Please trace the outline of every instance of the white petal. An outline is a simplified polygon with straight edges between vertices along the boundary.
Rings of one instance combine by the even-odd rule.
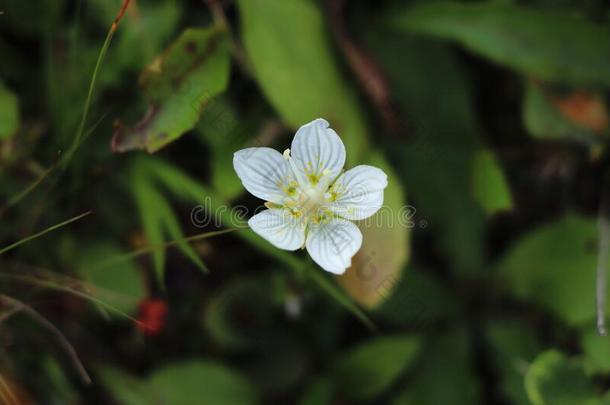
[[[345,163],[346,154],[344,145],[337,133],[329,127],[329,123],[323,119],[317,119],[299,128],[291,144],[291,155],[295,163],[297,169],[306,174],[305,178],[314,179],[314,185],[320,183],[321,187],[327,187],[340,173]]]
[[[340,176],[331,187],[330,192],[336,194],[336,200],[327,207],[341,217],[352,220],[359,220],[367,218],[376,213],[383,204],[384,194],[384,190],[387,186],[387,175],[380,169],[372,166],[364,165],[360,165],[349,170]]]
[[[294,251],[302,247],[305,241],[305,222],[297,219],[285,209],[268,209],[253,216],[248,222],[249,225],[252,230],[275,246],[281,249]]]
[[[362,243],[362,234],[356,225],[346,220],[338,218],[334,218],[328,223],[323,223],[311,226],[307,236],[306,247],[313,260],[321,267],[325,270],[335,274],[343,274],[347,268],[351,266],[351,259],[360,248]]]
[[[273,202],[277,204],[283,204],[283,198],[286,196],[283,190],[293,177],[292,172],[288,163],[279,152],[273,149],[265,147],[254,147],[238,151],[234,154],[233,165],[236,172],[245,188],[253,195],[264,200]]]

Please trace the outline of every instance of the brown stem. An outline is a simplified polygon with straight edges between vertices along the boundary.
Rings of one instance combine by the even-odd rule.
[[[78,356],[77,352],[62,332],[45,317],[28,305],[16,299],[0,293],[0,302],[8,303],[22,312],[28,315],[53,334],[54,334],[63,348],[71,359],[82,381],[86,384],[91,384],[92,381],[84,366]]]
[[[345,24],[344,11],[345,0],[325,0],[329,11],[330,25],[334,37],[349,66],[360,84],[380,115],[387,130],[394,136],[405,132],[405,126],[392,102],[390,86],[385,74],[367,49],[350,37]]]
[[[231,43],[231,52],[233,57],[237,63],[248,76],[253,76],[252,72],[253,72],[250,62],[245,51],[234,35],[225,14],[223,6],[219,0],[203,0],[210,10],[215,24],[224,30],[227,34]]]

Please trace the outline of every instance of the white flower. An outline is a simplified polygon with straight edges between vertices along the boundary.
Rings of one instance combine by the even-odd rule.
[[[272,148],[256,147],[240,150],[234,154],[233,166],[244,186],[251,194],[266,201],[267,210],[253,216],[248,223],[252,230],[278,248],[292,251],[305,247],[314,261],[325,270],[337,274],[342,274],[351,264],[351,260],[362,245],[362,233],[351,220],[361,220],[373,215],[383,205],[383,193],[387,183],[387,176],[382,170],[362,164],[342,173],[346,155],[344,146],[340,138],[325,119],[317,119],[299,128],[290,147],[282,154]]]

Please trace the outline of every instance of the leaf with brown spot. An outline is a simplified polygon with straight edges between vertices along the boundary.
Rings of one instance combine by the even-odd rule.
[[[608,115],[606,103],[599,94],[589,93],[577,90],[564,97],[555,97],[550,99],[552,103],[564,116],[577,125],[598,133],[604,132],[608,127]]]
[[[229,47],[225,32],[217,28],[187,29],[164,53],[159,56],[145,69],[140,78],[140,83],[150,104],[148,111],[142,120],[130,128],[118,122],[112,141],[112,152],[124,152],[137,149],[143,149],[153,153],[179,138],[195,126],[211,99],[225,90],[228,83],[230,64]]]

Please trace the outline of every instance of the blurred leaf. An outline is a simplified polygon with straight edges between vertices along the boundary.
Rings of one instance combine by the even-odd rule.
[[[381,168],[388,176],[388,186],[385,191],[383,207],[373,216],[358,223],[363,235],[363,241],[362,246],[352,260],[352,266],[337,280],[356,302],[368,308],[373,308],[379,305],[392,294],[393,288],[397,283],[408,260],[410,239],[410,209],[406,206],[405,193],[398,176],[382,155],[378,153],[371,153],[364,159],[365,163]]]
[[[9,138],[15,134],[19,127],[19,105],[17,97],[0,81],[0,139]]]
[[[531,365],[525,377],[525,385],[528,397],[533,405],[555,405],[594,404],[594,388],[591,382],[584,372],[581,362],[576,359],[569,359],[563,354],[554,350],[549,350],[539,355]]]
[[[180,240],[185,238],[179,223],[170,205],[165,198],[157,189],[153,183],[147,162],[143,160],[136,160],[132,168],[131,179],[131,188],[149,245],[154,246],[162,245],[165,240],[164,236],[166,233],[169,239]],[[207,271],[206,267],[192,247],[185,241],[180,241],[177,246],[200,270]],[[163,273],[165,258],[165,250],[157,249],[152,252],[153,261],[160,286],[164,285]]]
[[[335,372],[338,387],[345,396],[353,400],[363,401],[374,397],[386,390],[413,361],[418,353],[421,345],[420,339],[412,336],[384,336],[367,341],[341,355],[335,366]]]
[[[106,366],[97,368],[105,384],[110,390],[115,398],[123,405],[150,405],[150,394],[143,383],[130,375],[116,368]]]
[[[492,215],[498,212],[512,209],[513,204],[510,189],[501,167],[490,150],[482,149],[475,157],[473,165],[473,187],[474,197],[479,203],[488,215]]]
[[[570,214],[552,223],[539,227],[519,240],[506,254],[498,265],[500,275],[508,288],[516,297],[543,305],[567,323],[579,325],[593,320],[595,316],[595,287],[597,227],[595,221]]]
[[[610,85],[610,71],[606,68],[610,63],[610,31],[607,27],[595,24],[577,16],[550,11],[531,10],[513,5],[486,3],[467,4],[455,2],[439,2],[437,3],[422,3],[395,13],[391,16],[392,23],[418,33],[456,41],[471,51],[525,74],[541,79],[578,85]]]
[[[586,135],[586,131],[578,127],[563,116],[549,101],[542,87],[530,81],[526,87],[525,100],[523,106],[523,117],[524,123],[528,131],[533,137],[542,139],[567,138],[582,138]]]
[[[367,145],[365,121],[359,108],[355,92],[349,87],[333,55],[330,39],[327,34],[323,15],[316,2],[305,0],[280,1],[272,0],[240,0],[238,4],[242,23],[242,39],[252,63],[258,83],[269,100],[288,125],[296,128],[316,118],[324,118],[328,120],[346,144],[348,162],[358,162]]]
[[[523,119],[528,132],[534,137],[543,139],[564,138],[575,139],[590,143],[597,138],[599,134],[605,131],[608,125],[607,105],[597,94],[577,91],[562,95],[558,94],[551,88],[529,81],[526,87],[525,100],[523,107]]]
[[[293,389],[299,387],[299,383],[306,377],[309,369],[312,354],[296,334],[281,332],[274,332],[269,328],[264,332],[259,330],[260,339],[255,352],[251,355],[252,359],[248,361],[245,367],[254,384],[268,395],[277,395],[286,394],[291,395]]]
[[[43,364],[47,375],[52,386],[48,391],[49,397],[47,398],[48,404],[55,405],[63,405],[67,403],[77,403],[77,394],[74,387],[73,387],[62,369],[57,363],[57,362],[49,357],[45,357]],[[23,402],[19,401],[16,405],[20,405],[30,403],[30,401],[24,400]],[[0,400],[3,396],[0,394]],[[0,393],[3,392],[0,388]],[[6,405],[11,405],[10,402]]]
[[[592,323],[582,328],[580,338],[581,347],[584,353],[584,365],[588,371],[596,373],[610,374],[610,339],[606,336],[601,336],[598,334],[597,329]]]
[[[223,365],[207,361],[193,361],[168,366],[153,373],[148,379],[146,385],[152,401],[170,405],[199,405],[203,404],[242,405],[258,403],[258,395],[254,386],[242,376]]]
[[[136,1],[132,1],[121,30],[107,56],[107,66],[101,73],[100,81],[104,83],[117,83],[124,77],[124,70],[134,70],[138,71],[144,68],[147,62],[153,59],[175,32],[181,15],[181,8],[178,2],[171,0],[166,0],[159,3],[145,3],[139,8]],[[115,17],[124,0],[90,0],[87,5],[90,9],[91,16],[97,18],[102,26],[106,27]]]
[[[453,295],[432,275],[428,272],[409,267],[399,280],[393,280],[396,285],[389,288],[395,292],[374,312],[376,316],[397,325],[409,327],[419,331],[424,330],[431,324],[440,319],[454,315],[457,304]],[[379,285],[379,294],[385,294],[386,285]]]
[[[298,405],[331,405],[334,397],[334,388],[333,381],[327,377],[323,376],[317,378],[307,387],[303,396],[298,403]]]
[[[230,64],[230,58],[227,40],[224,32],[215,28],[207,29],[188,29],[160,56],[149,65],[141,76],[140,82],[150,102],[150,107],[145,117],[134,127],[130,129],[120,126],[113,136],[113,150],[118,153],[136,149],[145,149],[152,154],[175,140],[194,127],[211,99],[225,90],[228,83]]]
[[[368,38],[369,47],[374,50],[388,75],[396,98],[409,118],[409,141],[392,145],[390,153],[400,168],[399,172],[406,184],[420,220],[412,225],[419,227],[429,226],[438,234],[439,244],[454,269],[460,273],[475,273],[481,269],[483,257],[482,246],[484,217],[482,210],[472,196],[472,173],[474,154],[480,149],[479,130],[468,89],[468,81],[455,57],[446,46],[390,31],[382,27],[370,31]]]
[[[55,0],[51,1],[45,0],[30,0],[26,1],[20,0],[4,0],[1,5],[3,13],[2,17],[3,25],[6,24],[14,31],[26,37],[35,37],[49,34],[59,21],[64,4],[64,0]]]
[[[243,186],[233,167],[233,155],[235,151],[245,147],[247,142],[255,131],[254,127],[241,116],[239,116],[234,106],[226,97],[218,96],[211,101],[197,127],[198,131],[212,150],[210,161],[212,172],[212,184],[216,191],[221,194],[225,199],[230,200],[240,195],[244,190]]]
[[[267,280],[249,278],[247,279],[239,279],[225,286],[214,294],[208,302],[205,312],[205,326],[215,342],[226,348],[233,349],[251,348],[258,341],[263,338],[262,331],[269,327],[274,306],[273,298]]]
[[[505,400],[509,403],[517,405],[529,405],[530,403],[527,397],[523,381],[527,369],[540,349],[540,344],[534,336],[528,326],[516,321],[502,321],[498,320],[489,323],[486,327],[485,334],[488,344],[488,358],[492,361],[498,377],[500,389]]]
[[[422,353],[422,360],[409,382],[408,386],[392,401],[390,405],[450,404],[455,405],[472,405],[480,402],[479,383],[471,362],[472,355],[469,351],[469,342],[466,335],[462,332],[452,332],[440,337],[436,337],[427,341],[427,346]]]
[[[132,312],[136,307],[137,303],[141,301],[146,295],[143,276],[138,271],[131,261],[123,261],[117,263],[111,267],[98,265],[106,259],[124,253],[117,245],[110,241],[102,241],[89,246],[81,253],[80,262],[79,273],[84,280],[101,289],[107,290],[117,296],[117,299],[111,300],[111,304],[118,309],[124,312]]]
[[[125,405],[164,404],[162,405],[200,405],[204,404],[217,405],[245,405],[258,403],[258,394],[253,385],[246,379],[239,374],[223,365],[208,361],[191,361],[169,365],[157,370],[145,379],[138,379],[130,376],[114,368],[102,368],[102,374],[105,382],[116,397]]]

